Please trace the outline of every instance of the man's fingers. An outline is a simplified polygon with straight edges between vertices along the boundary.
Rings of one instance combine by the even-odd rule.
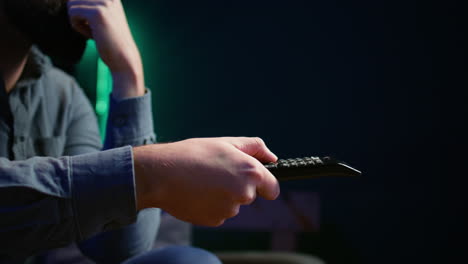
[[[258,164],[253,168],[251,168],[251,176],[255,179],[256,191],[262,197],[269,200],[273,200],[277,198],[280,192],[278,181],[260,162],[265,163],[278,161],[277,156],[269,150],[263,140],[257,137],[250,138],[246,137],[239,137],[237,138],[224,138],[238,149],[247,155],[246,159],[253,159],[251,164]]]
[[[84,36],[88,38],[92,38],[92,31],[89,25],[86,20],[83,20],[76,18],[72,19],[70,19],[70,23],[71,23],[73,29],[78,32]]]
[[[270,162],[274,162],[278,159],[276,155],[270,151],[262,139],[257,137],[251,137],[253,138],[245,137],[241,137],[237,138],[226,138],[230,143],[243,152],[249,155],[254,157],[261,162],[266,163]]]
[[[244,171],[244,175],[247,177],[247,181],[255,187],[257,194],[264,198],[268,200],[275,200],[278,196],[280,192],[279,184],[277,180],[264,165],[254,158],[248,154],[244,153],[246,159],[250,160]],[[255,196],[250,192],[249,195],[251,199],[246,199],[246,202],[242,204],[248,204],[254,200]]]
[[[278,197],[280,193],[280,189],[279,184],[276,178],[263,166],[261,166],[260,171],[261,175],[261,179],[257,184],[257,193],[262,197],[268,200],[274,200]]]
[[[246,186],[243,193],[239,198],[239,199],[234,202],[240,202],[240,205],[249,205],[255,201],[257,194],[256,185],[252,184],[250,184]]]
[[[68,9],[68,13],[72,22],[76,22],[76,18],[81,21],[84,20],[89,23],[95,22],[94,20],[98,18],[102,18],[102,13],[107,5],[108,5],[110,0],[69,0],[67,4]]]
[[[80,6],[76,5],[69,8],[68,11],[70,19],[70,22],[73,28],[80,33],[87,37],[91,38],[92,36],[92,30],[90,26],[90,24],[95,16],[95,13],[98,12],[94,7],[86,6]]]

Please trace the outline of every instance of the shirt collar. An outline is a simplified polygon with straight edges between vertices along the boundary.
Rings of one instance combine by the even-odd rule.
[[[17,83],[17,86],[26,86],[30,84],[38,79],[48,70],[52,67],[52,63],[50,59],[45,55],[34,45],[31,49],[29,56],[22,74],[20,78]]]

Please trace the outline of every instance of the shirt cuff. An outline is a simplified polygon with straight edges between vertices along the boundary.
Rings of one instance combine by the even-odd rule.
[[[134,146],[156,142],[153,125],[151,98],[151,92],[147,88],[145,95],[138,97],[128,98],[118,101],[113,98],[111,94],[110,99],[110,110],[107,125],[105,149],[127,145]]]
[[[136,200],[133,161],[133,154],[131,146],[127,146],[110,150],[89,154],[70,157],[70,169],[72,184],[72,198],[75,214],[75,219],[77,230],[77,240],[82,240],[100,232],[124,226],[133,223],[136,219]]]

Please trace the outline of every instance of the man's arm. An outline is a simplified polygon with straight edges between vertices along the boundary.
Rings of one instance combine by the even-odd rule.
[[[132,256],[143,253],[151,249],[158,230],[160,219],[160,211],[157,207],[138,212],[137,221],[124,227],[101,233],[77,244],[83,254],[97,263],[119,263]],[[106,148],[110,149],[127,145],[135,146],[152,143],[154,138],[151,115],[150,94],[144,96],[123,100],[119,102],[112,101],[106,140]],[[94,152],[101,150],[100,138],[95,115],[90,103],[78,85],[74,81],[71,90],[73,100],[70,106],[70,111],[73,116],[67,126],[66,144],[63,155],[76,155]],[[106,166],[113,167],[111,162]],[[102,252],[113,252],[106,254]]]
[[[126,225],[134,221],[137,210],[149,207],[156,207],[164,209],[176,217],[198,225],[217,226],[237,214],[240,205],[252,203],[257,194],[267,199],[275,199],[279,193],[279,186],[276,180],[260,162],[275,162],[276,156],[270,152],[263,142],[257,138],[212,138],[210,139],[192,139],[173,143],[150,145],[134,148],[128,147],[71,157],[55,158],[34,158],[24,161],[12,161],[0,159],[0,254],[31,254],[40,250],[62,246],[74,241],[84,239],[102,231]],[[18,189],[28,194],[24,200],[20,201],[8,197]],[[23,247],[24,237],[17,234],[25,234],[28,239],[28,248]],[[58,214],[41,216],[44,212],[62,212]]]
[[[69,0],[68,5],[68,10],[72,27],[85,36],[94,39],[100,56],[111,72],[113,80],[113,87],[110,102],[110,110],[106,134],[105,149],[127,145],[135,146],[145,144],[155,143],[155,136],[153,130],[153,125],[151,105],[151,93],[145,89],[143,69],[140,53],[132,36],[121,1],[99,0]]]
[[[110,69],[113,79],[113,89],[110,101],[110,108],[105,137],[104,149],[109,149],[127,145],[136,146],[155,143],[155,135],[153,129],[153,124],[151,102],[151,94],[149,90],[145,90],[141,58],[128,26],[122,5],[119,1],[110,1],[91,0],[87,1],[68,1],[68,8],[71,22],[76,30],[95,40],[100,56]],[[85,255],[97,262],[120,262],[134,254],[138,254],[150,249],[155,238],[159,224],[159,209],[152,208],[139,213],[137,222],[124,228],[103,233],[79,244],[80,248]],[[133,237],[132,241],[121,241],[129,237]],[[112,254],[102,254],[102,251],[112,251]],[[75,131],[79,138],[83,137],[82,133]],[[84,122],[80,129],[87,126]]]
[[[26,256],[41,250],[63,246],[73,241],[82,240],[101,231],[132,223],[136,216],[132,153],[131,147],[124,148],[71,157],[53,158],[37,157],[22,161],[10,161],[4,158],[0,158],[0,255],[19,255]],[[105,168],[105,164],[113,164],[113,166]],[[24,245],[24,240],[28,242],[27,246]]]
[[[123,99],[118,101],[111,94],[110,103],[110,109],[107,123],[105,140],[104,145],[104,149],[108,149],[127,145],[136,146],[151,144],[156,143],[156,137],[153,124],[151,100],[151,93],[148,89],[144,96]]]
[[[95,40],[97,48],[101,58],[111,71],[114,83],[112,94],[116,100],[120,100],[144,95],[145,91],[142,61],[137,46],[133,39],[125,14],[122,4],[120,0],[68,0],[68,6],[70,21],[74,29],[86,36]]]

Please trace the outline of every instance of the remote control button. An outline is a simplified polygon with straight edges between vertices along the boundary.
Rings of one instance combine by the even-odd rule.
[[[331,163],[335,162],[334,161],[331,157],[327,156],[322,158],[323,162],[327,164]]]

